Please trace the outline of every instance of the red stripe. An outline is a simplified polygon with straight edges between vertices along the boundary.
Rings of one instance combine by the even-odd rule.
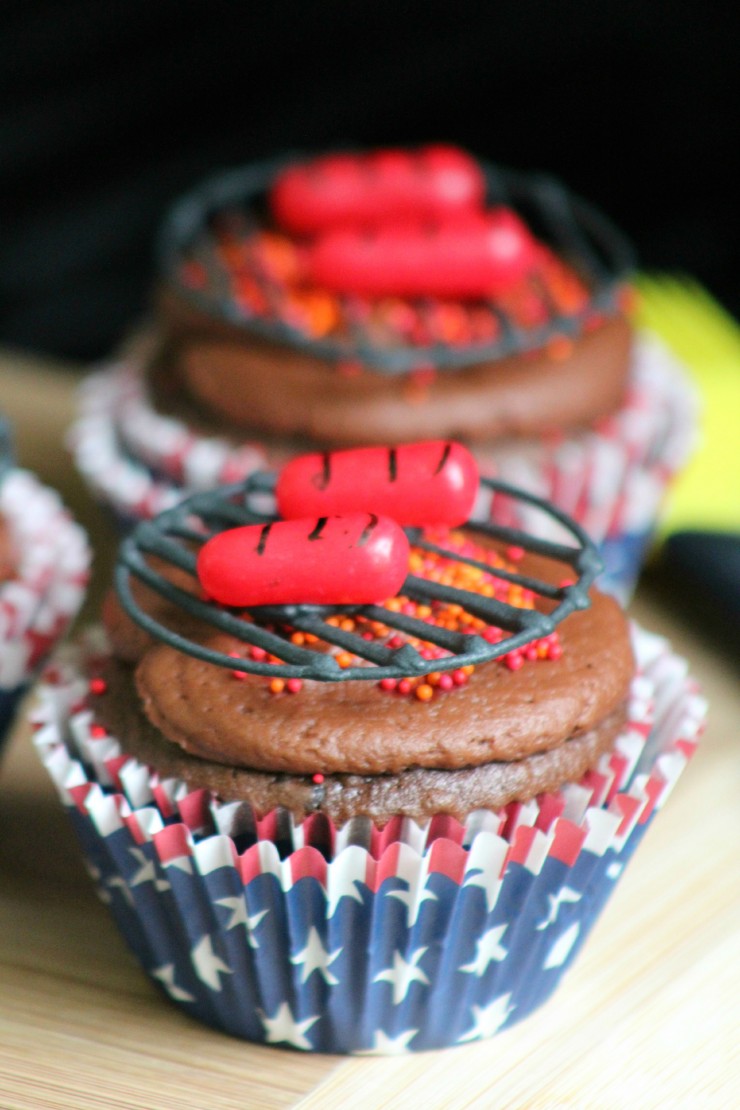
[[[292,853],[289,859],[293,884],[304,878],[310,877],[315,879],[325,886],[327,879],[327,868],[326,861],[320,852],[312,847],[304,847]]]
[[[569,866],[574,866],[587,835],[585,829],[565,819],[559,819],[555,827],[553,841],[549,851],[549,855]]]
[[[429,872],[444,875],[459,885],[462,884],[469,852],[457,843],[449,839],[436,839],[431,848],[429,864]]]
[[[154,834],[152,838],[155,849],[160,860],[165,863],[177,858],[192,855],[192,850],[189,842],[188,831],[184,824],[176,824],[167,827]]]

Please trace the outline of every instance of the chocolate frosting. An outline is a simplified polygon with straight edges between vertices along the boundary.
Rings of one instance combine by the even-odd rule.
[[[393,774],[417,767],[452,769],[513,760],[557,747],[570,738],[593,730],[624,701],[634,668],[626,621],[614,600],[593,591],[591,608],[569,615],[558,629],[563,650],[559,661],[540,660],[513,671],[495,660],[476,666],[466,686],[424,702],[379,690],[373,681],[305,682],[299,694],[272,694],[266,680],[249,676],[240,680],[227,668],[214,666],[149,637],[123,612],[114,596],[108,599],[105,615],[116,656],[136,666],[135,683],[145,716],[167,739],[193,755],[218,763],[282,774],[309,775],[313,773],[367,775]],[[139,603],[168,625],[227,655],[241,646],[227,634],[213,631],[135,582]],[[527,555],[521,570],[543,577],[543,560]],[[187,576],[169,567],[165,572],[187,588]],[[549,565],[551,576],[560,564]]]
[[[193,789],[207,789],[224,801],[248,801],[259,816],[280,806],[299,818],[319,810],[339,825],[361,814],[380,826],[396,815],[420,819],[435,814],[449,814],[461,819],[474,808],[498,808],[557,788],[565,781],[577,781],[611,747],[627,715],[621,705],[595,727],[548,751],[509,762],[494,761],[475,767],[447,770],[416,768],[395,774],[367,775],[339,774],[326,776],[319,786],[310,777],[250,770],[192,756],[167,741],[140,710],[131,669],[111,659],[105,670],[107,690],[96,702],[97,715],[115,735],[125,738],[125,749],[141,762],[155,768],[161,777],[182,780]]]
[[[333,363],[290,346],[267,341],[192,307],[174,291],[164,287],[158,298],[157,311],[164,339],[163,348],[151,371],[154,393],[166,410],[177,386],[213,421],[213,430],[223,431],[223,421],[234,432],[306,437],[321,445],[393,444],[428,438],[456,438],[471,442],[537,435],[586,425],[616,410],[624,398],[630,362],[632,331],[624,316],[611,318],[581,336],[555,346],[434,374],[422,381],[412,375],[385,375],[362,368],[348,377]]]

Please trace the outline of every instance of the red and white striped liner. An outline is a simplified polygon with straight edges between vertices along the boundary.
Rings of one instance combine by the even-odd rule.
[[[0,517],[8,529],[17,560],[13,577],[0,583],[0,690],[11,690],[29,680],[40,663],[65,630],[80,608],[87,585],[91,556],[85,532],[72,518],[56,492],[46,487],[32,474],[18,467],[9,471],[0,485]]]
[[[436,870],[463,884],[479,870],[501,877],[508,861],[517,861],[536,875],[549,855],[571,866],[583,849],[601,856],[610,847],[620,851],[632,832],[662,807],[696,747],[703,729],[707,705],[689,676],[685,661],[673,654],[664,640],[636,628],[632,629],[639,670],[631,690],[628,721],[614,747],[582,780],[524,804],[512,804],[499,811],[474,811],[463,823],[443,814],[423,823],[400,817],[382,829],[374,827],[367,847],[355,843],[353,821],[340,828],[330,827],[331,852],[326,853],[327,818],[318,814],[296,823],[283,812],[272,812],[254,820],[258,841],[240,855],[231,834],[244,819],[245,803],[223,803],[204,790],[191,791],[184,782],[158,779],[157,774],[126,755],[115,737],[96,734],[93,712],[82,704],[89,685],[80,648],[56,666],[50,680],[42,686],[33,718],[35,745],[64,802],[89,815],[103,838],[125,825],[138,844],[151,840],[161,861],[192,856],[203,874],[225,864],[235,868],[243,882],[266,871],[278,876],[285,890],[308,873],[327,887],[348,890],[355,879],[376,889],[388,874],[399,875],[422,890],[425,875]],[[282,860],[275,839],[292,838],[293,851]],[[180,822],[165,824],[177,813]]]

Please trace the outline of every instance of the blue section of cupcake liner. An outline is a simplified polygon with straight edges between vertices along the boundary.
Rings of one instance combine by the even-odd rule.
[[[244,886],[235,867],[225,866],[200,875],[192,856],[162,864],[152,842],[137,843],[126,826],[102,837],[90,818],[71,806],[70,815],[100,894],[141,965],[167,995],[197,1019],[240,1038],[327,1053],[401,1052],[433,1049],[485,1038],[527,1016],[548,998],[576,956],[649,823],[636,825],[619,852],[610,847],[603,856],[583,849],[572,867],[549,855],[537,875],[519,863],[508,863],[501,890],[490,908],[485,881],[468,877],[462,885],[441,873],[429,873],[416,899],[409,898],[409,882],[393,874],[376,890],[356,882],[331,906],[319,880],[307,875],[285,890],[273,872],[259,873]]]
[[[604,563],[604,569],[595,582],[599,588],[617,598],[623,606],[631,600],[653,536],[653,529],[649,528],[641,531],[620,533],[606,537],[599,545],[599,551]]]
[[[18,704],[28,688],[27,683],[9,690],[0,688],[0,750],[1,750],[12,726]]]

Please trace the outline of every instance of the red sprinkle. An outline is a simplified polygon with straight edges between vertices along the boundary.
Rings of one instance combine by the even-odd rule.
[[[295,678],[291,678],[287,680],[285,688],[289,693],[294,694],[299,692],[302,688],[303,684],[301,679]]]
[[[318,772],[313,774],[312,779],[313,783],[319,785],[324,782],[324,775]]]
[[[101,677],[93,677],[89,683],[89,689],[92,694],[99,695],[105,693],[107,689],[107,682]]]
[[[96,724],[90,725],[90,734],[91,738],[96,739],[101,739],[107,737],[107,731],[102,725]]]

